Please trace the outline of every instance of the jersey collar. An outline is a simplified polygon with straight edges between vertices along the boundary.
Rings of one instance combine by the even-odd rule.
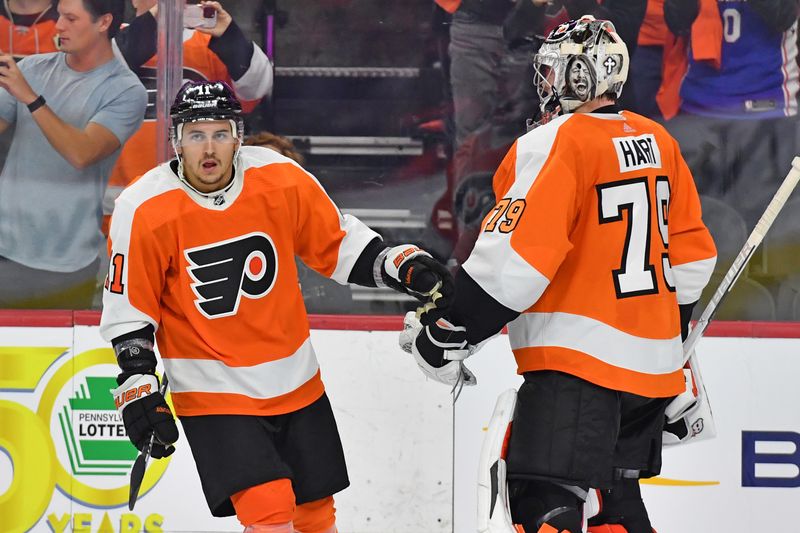
[[[233,177],[231,181],[224,189],[208,193],[203,193],[197,190],[189,184],[186,180],[182,179],[177,175],[178,163],[177,159],[170,161],[169,164],[170,169],[182,188],[192,200],[204,208],[221,211],[226,209],[233,204],[240,194],[243,187],[243,175],[241,161],[239,157],[233,167]]]

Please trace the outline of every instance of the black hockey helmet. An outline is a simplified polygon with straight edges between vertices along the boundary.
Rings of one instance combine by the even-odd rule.
[[[241,115],[242,109],[241,105],[230,86],[222,81],[202,81],[196,82],[188,81],[179,89],[174,102],[170,109],[170,115],[174,123],[181,123],[202,120],[220,120],[231,119],[235,120]]]
[[[242,107],[232,88],[223,81],[188,81],[180,88],[170,109],[170,116],[172,120],[172,131],[174,142],[179,143],[180,137],[179,125],[189,122],[221,120],[230,120],[236,128],[234,135],[241,140],[243,135]]]

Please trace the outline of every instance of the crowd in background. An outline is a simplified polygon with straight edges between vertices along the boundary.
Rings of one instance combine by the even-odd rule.
[[[718,278],[722,277],[788,170],[797,151],[798,45],[799,0],[434,0],[416,0],[429,5],[431,31],[441,53],[432,63],[442,72],[440,113],[417,130],[445,138],[446,173],[439,177],[442,199],[436,206],[453,219],[447,247],[439,252],[455,269],[468,256],[483,216],[494,203],[490,178],[511,143],[537,119],[538,103],[533,85],[532,59],[544,37],[561,23],[584,14],[611,20],[628,46],[632,62],[620,107],[657,119],[678,141],[700,191],[705,217],[719,249]],[[155,122],[157,0],[4,0],[0,6],[0,156],[5,162],[0,179],[0,308],[96,308],[109,265],[103,240],[116,195],[135,178],[156,165]],[[280,84],[272,72],[282,64],[270,51],[271,42],[241,27],[230,13],[243,1],[208,2],[217,13],[214,27],[184,30],[184,80],[223,79],[233,87],[250,114],[264,113]],[[800,199],[791,200],[720,313],[719,318],[750,320],[794,320],[800,317],[800,272],[796,252],[800,239]],[[252,130],[248,143],[270,146],[301,162],[307,150],[293,144],[279,127],[270,132]],[[321,13],[328,2],[342,14],[354,0],[317,2]],[[362,20],[363,31],[367,34],[390,20]],[[331,105],[331,116],[343,111],[341,106]],[[311,300],[327,298],[321,293],[306,295]],[[337,311],[336,304],[316,308]],[[409,40],[422,46],[422,37]],[[578,68],[572,75],[585,76]]]

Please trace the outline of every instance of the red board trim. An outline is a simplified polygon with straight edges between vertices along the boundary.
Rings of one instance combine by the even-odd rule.
[[[0,327],[70,327],[74,325],[95,326],[99,325],[100,311],[36,310],[0,310]],[[734,321],[717,321],[710,325],[705,335],[715,337],[776,338],[800,338],[800,322],[756,322]],[[374,331],[398,331],[402,329],[402,316],[396,315],[309,315],[309,322],[312,329],[331,330]]]

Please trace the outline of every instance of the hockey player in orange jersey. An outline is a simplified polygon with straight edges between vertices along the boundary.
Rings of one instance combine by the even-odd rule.
[[[700,202],[693,180],[676,143],[658,123],[616,107],[628,71],[629,53],[610,22],[586,17],[560,25],[548,35],[535,59],[544,122],[516,140],[493,178],[496,206],[486,217],[472,253],[456,276],[455,299],[446,316],[424,327],[415,326],[411,318],[403,339],[426,374],[449,384],[475,382],[461,361],[507,323],[510,343],[524,382],[516,394],[502,396],[495,414],[508,416],[505,424],[496,424],[494,456],[481,465],[488,481],[479,513],[479,532],[583,532],[583,504],[590,487],[602,489],[603,508],[589,523],[589,531],[650,533],[652,527],[640,493],[638,479],[659,474],[665,406],[685,388],[682,366],[682,331],[686,331],[691,312],[709,278],[717,257],[713,241],[701,218]],[[507,447],[502,443],[512,417]]]
[[[148,172],[126,189],[117,200],[109,236],[110,267],[104,293],[101,334],[113,344],[121,370],[114,396],[132,442],[141,450],[154,432],[153,458],[170,455],[179,432],[157,384],[155,342],[170,380],[174,408],[191,447],[209,508],[214,516],[236,515],[249,533],[332,533],[336,530],[332,495],[349,485],[339,436],[309,336],[309,326],[297,277],[295,255],[319,273],[342,283],[390,287],[426,299],[433,294],[443,308],[452,294],[452,280],[446,269],[412,244],[388,248],[377,234],[351,215],[342,215],[316,179],[295,162],[269,148],[242,146],[241,105],[225,82],[188,82],[181,88],[171,109],[173,144],[178,157]]]

